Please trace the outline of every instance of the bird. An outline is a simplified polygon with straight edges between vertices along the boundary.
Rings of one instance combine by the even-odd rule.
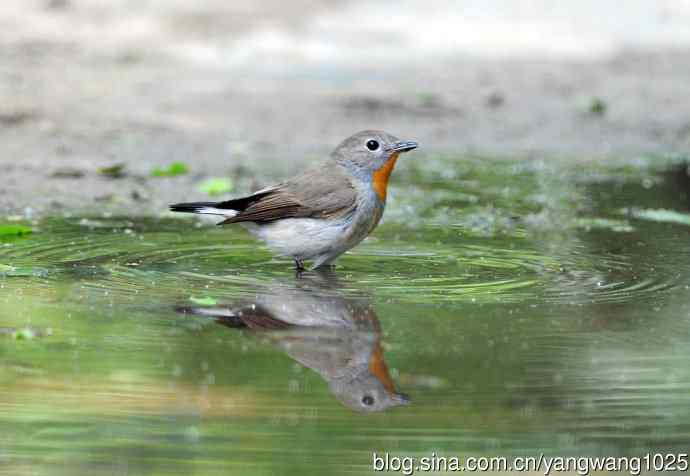
[[[339,282],[330,270],[325,269],[303,274],[295,281],[278,280],[258,290],[255,300],[239,305],[216,305],[208,307],[176,306],[177,313],[213,319],[220,325],[233,329],[242,329],[285,353],[292,359],[317,373],[326,382],[331,393],[342,405],[359,413],[373,413],[411,404],[411,398],[399,392],[386,364],[382,347],[382,330],[371,300],[366,296],[345,296],[339,290]]]
[[[335,149],[327,160],[294,177],[246,196],[221,202],[180,203],[171,206],[170,211],[177,212],[213,215],[225,218],[218,225],[239,224],[265,243],[277,255],[293,258],[297,271],[305,271],[305,262],[312,263],[311,269],[332,266],[339,256],[358,245],[374,230],[382,218],[387,200],[389,179],[400,155],[418,148],[418,142],[401,139],[382,131],[368,130],[357,133],[346,139]]]

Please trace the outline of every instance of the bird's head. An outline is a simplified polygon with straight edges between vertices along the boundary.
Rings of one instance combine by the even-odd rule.
[[[382,131],[364,131],[351,136],[340,144],[333,153],[334,160],[342,165],[356,177],[365,181],[369,181],[380,199],[385,202],[387,192],[388,181],[400,154],[416,149],[419,145],[413,141],[402,141],[396,137]]]

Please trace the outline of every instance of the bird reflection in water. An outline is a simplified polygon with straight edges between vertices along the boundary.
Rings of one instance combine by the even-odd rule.
[[[362,297],[347,297],[340,292],[337,278],[330,272],[314,272],[300,274],[294,281],[278,282],[258,294],[254,302],[244,307],[223,306],[219,307],[189,307],[179,308],[179,312],[212,318],[220,324],[230,328],[248,330],[251,334],[259,336],[285,352],[294,360],[318,373],[328,383],[331,393],[346,407],[365,413],[378,412],[410,403],[410,399],[397,391],[384,359],[381,343],[382,332],[379,321],[369,299]]]

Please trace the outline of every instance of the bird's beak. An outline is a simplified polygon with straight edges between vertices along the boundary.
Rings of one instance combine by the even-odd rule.
[[[399,405],[404,406],[412,404],[412,400],[408,395],[404,394],[397,393],[393,396],[393,400]]]
[[[410,151],[418,148],[419,144],[413,141],[403,141],[395,143],[392,147],[390,151],[401,153]]]

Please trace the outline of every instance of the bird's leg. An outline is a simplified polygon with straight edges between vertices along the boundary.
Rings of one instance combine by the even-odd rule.
[[[304,261],[299,259],[295,259],[296,272],[300,273],[306,270],[305,269]]]

